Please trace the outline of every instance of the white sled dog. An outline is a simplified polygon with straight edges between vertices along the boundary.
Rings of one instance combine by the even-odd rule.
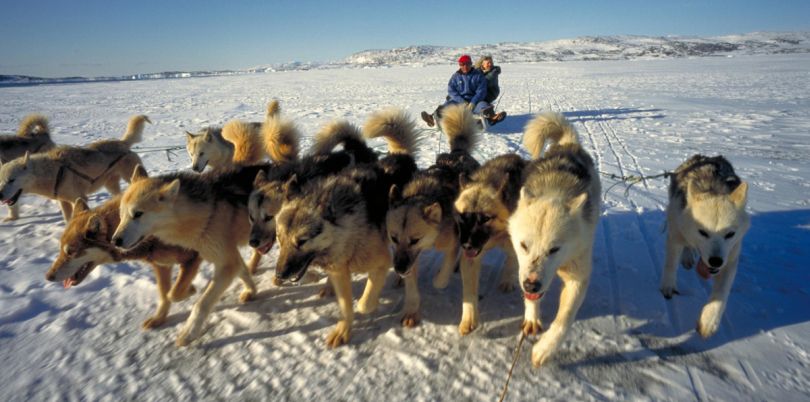
[[[16,135],[0,135],[0,165],[7,163],[14,159],[21,157],[28,153],[32,154],[40,152],[45,152],[55,147],[51,139],[47,118],[38,114],[33,114],[25,117],[20,124]],[[15,220],[19,218],[19,205],[16,203],[9,205],[9,212],[5,221]]]
[[[222,127],[208,127],[197,133],[186,132],[186,147],[192,163],[191,167],[193,171],[202,172],[208,165],[215,169],[234,167],[236,165],[252,165],[262,162],[267,155],[275,162],[279,163],[288,162],[286,155],[298,155],[298,142],[276,142],[287,137],[274,135],[273,130],[287,129],[290,123],[280,118],[280,107],[278,101],[273,100],[268,105],[264,122],[245,122],[237,120],[231,120]]]
[[[113,194],[120,193],[120,179],[128,180],[135,167],[141,163],[140,157],[129,148],[141,141],[145,123],[150,122],[147,116],[137,115],[130,119],[126,132],[120,140],[104,140],[93,143],[85,147],[61,146],[44,153],[22,156],[0,167],[0,201],[13,207],[23,193],[32,193],[59,201],[65,221],[69,221],[72,213],[72,203],[78,198],[85,198],[105,186]]]
[[[661,284],[661,292],[668,299],[677,294],[676,283],[678,259],[687,269],[695,265],[694,253],[698,253],[697,272],[704,279],[715,278],[709,301],[703,308],[697,324],[697,331],[704,339],[716,334],[726,306],[729,293],[736,274],[743,237],[750,226],[750,218],[745,209],[748,185],[736,175],[731,164],[722,156],[710,157],[695,155],[676,169],[670,183],[667,213],[667,229],[666,257]]]
[[[524,144],[536,160],[527,165],[525,179],[516,210],[509,220],[509,230],[519,265],[519,281],[524,293],[525,312],[523,326],[524,334],[536,333],[542,330],[540,319],[540,300],[550,286],[556,273],[564,283],[555,319],[533,347],[532,362],[536,367],[546,363],[564,339],[584,299],[591,275],[593,242],[600,210],[600,181],[591,158],[581,146],[574,127],[560,113],[544,113],[531,120],[525,128]],[[547,140],[551,143],[549,149],[543,153]]]

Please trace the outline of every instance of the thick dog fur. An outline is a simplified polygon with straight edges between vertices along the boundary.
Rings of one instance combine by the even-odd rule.
[[[458,175],[470,175],[478,166],[478,162],[469,154],[478,137],[478,129],[472,113],[464,107],[451,107],[446,108],[442,121],[443,131],[448,136],[451,152],[438,155],[435,164],[427,169],[417,172],[413,179],[403,186],[392,186],[389,196],[390,205],[386,218],[386,227],[391,245],[394,250],[394,270],[405,279],[406,297],[401,323],[408,328],[417,325],[420,318],[420,300],[417,284],[418,259],[423,251],[434,247],[444,254],[440,270],[433,279],[435,288],[446,288],[458,258],[459,242],[453,203],[459,192]]]
[[[262,127],[262,138],[265,149],[265,153],[269,156],[271,160],[278,164],[283,164],[291,162],[299,157],[299,140],[301,136],[300,132],[293,122],[280,116],[280,108],[278,102],[274,100],[269,104],[266,119]]]
[[[462,316],[459,326],[460,335],[467,335],[479,325],[478,291],[481,261],[485,252],[494,247],[500,247],[506,252],[506,258],[498,287],[505,292],[513,291],[516,280],[517,262],[507,229],[507,221],[516,208],[520,189],[523,182],[523,170],[527,162],[515,154],[504,154],[488,161],[470,176],[460,175],[461,189],[458,198],[453,202],[458,221],[461,252],[460,267],[463,285],[463,295]]]
[[[387,193],[391,185],[404,177],[410,178],[405,170],[415,171],[415,164],[408,154],[393,154],[376,163],[365,163],[347,168],[340,173],[311,184],[284,203],[277,217],[277,236],[280,249],[276,275],[282,279],[299,280],[311,264],[319,265],[325,269],[333,286],[341,312],[341,318],[333,331],[327,338],[327,346],[334,347],[347,343],[351,332],[354,314],[352,306],[351,272],[364,272],[368,274],[368,281],[363,295],[358,302],[358,311],[363,314],[372,312],[377,308],[380,295],[391,260],[387,245],[385,226],[385,217],[388,206]],[[327,152],[338,144],[333,136],[324,136],[318,140],[320,153]],[[336,122],[335,126],[347,126],[347,122]],[[367,147],[366,153],[373,156],[373,151]],[[342,129],[338,132],[350,132],[354,130]]]
[[[600,182],[591,157],[580,145],[575,128],[559,113],[546,113],[538,116],[526,125],[523,142],[535,159],[527,167],[517,207],[509,220],[509,232],[519,264],[519,281],[524,293],[525,311],[523,329],[525,334],[541,332],[540,301],[556,274],[561,278],[564,284],[556,317],[547,330],[533,347],[532,362],[536,366],[546,363],[565,338],[584,299],[591,276],[593,241],[600,211]],[[547,152],[542,152],[547,141],[551,143]]]
[[[27,153],[31,154],[48,151],[56,146],[51,139],[50,135],[50,131],[47,118],[38,114],[27,115],[21,122],[16,135],[0,135],[0,165],[7,163],[12,160],[23,156]],[[9,206],[9,211],[8,216],[3,220],[8,221],[19,219],[19,204],[14,204]]]
[[[708,157],[701,155],[694,155],[676,169],[670,183],[667,213],[667,234],[666,255],[661,284],[661,291],[668,300],[676,291],[677,266],[679,261],[688,269],[694,265],[694,252],[700,256],[697,262],[699,275],[705,279],[715,277],[709,300],[703,308],[697,324],[697,331],[704,339],[716,334],[726,306],[729,293],[736,274],[743,238],[750,226],[750,218],[746,211],[748,185],[736,175],[731,164],[722,156]]]
[[[121,195],[114,197],[95,209],[90,210],[84,200],[78,199],[74,204],[74,213],[61,237],[59,254],[46,275],[46,280],[63,282],[65,289],[78,285],[99,265],[116,262],[137,260],[146,262],[152,266],[156,276],[158,295],[157,311],[142,324],[143,329],[150,329],[162,325],[165,321],[172,302],[182,301],[194,293],[195,289],[191,283],[198,271],[202,260],[196,252],[179,247],[168,245],[154,238],[148,238],[130,250],[122,251],[114,247],[112,243],[113,230],[117,227],[120,221],[119,206]],[[180,264],[179,275],[171,288],[171,273],[173,264]]]
[[[278,134],[281,129],[285,133],[296,130],[294,125],[281,119],[278,101],[274,100],[269,103],[264,123],[256,122],[245,122],[237,120],[231,120],[222,127],[207,127],[197,133],[186,132],[186,147],[192,162],[191,169],[201,173],[208,165],[215,169],[226,169],[241,165],[254,165],[260,163],[269,155],[275,162],[283,162],[283,157],[292,153],[297,154],[297,137],[286,137]],[[276,150],[275,146],[292,149]],[[270,123],[266,130],[263,126]]]
[[[129,149],[133,144],[140,140],[145,123],[150,121],[146,116],[139,115],[131,118],[127,131],[120,140],[103,140],[84,147],[61,146],[44,153],[23,156],[0,167],[0,201],[12,205],[16,203],[22,193],[32,193],[59,201],[66,222],[71,218],[72,202],[78,198],[84,199],[104,186],[114,195],[120,192],[120,179],[128,180],[135,167],[142,163],[140,157]]]
[[[248,222],[247,203],[253,180],[259,170],[268,169],[268,166],[249,166],[224,173],[212,172],[201,175],[186,173],[177,173],[149,178],[141,166],[133,173],[132,182],[123,194],[120,204],[121,221],[113,237],[113,242],[117,247],[131,248],[150,235],[165,242],[198,252],[201,257],[214,265],[214,272],[210,283],[193,308],[192,312],[177,338],[177,346],[183,346],[198,338],[203,332],[205,321],[216,303],[235,277],[239,276],[245,287],[239,299],[244,302],[251,299],[256,293],[256,287],[241,257],[238,247],[247,244],[250,231]]]

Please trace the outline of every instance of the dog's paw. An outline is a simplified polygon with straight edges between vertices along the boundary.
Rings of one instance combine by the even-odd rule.
[[[437,289],[445,289],[449,284],[450,276],[448,275],[443,275],[441,271],[434,276],[432,283],[434,288]]]
[[[562,335],[559,331],[555,331],[553,327],[550,330],[543,334],[538,342],[532,347],[532,363],[534,367],[540,367],[548,362],[556,351],[562,339]]]
[[[277,277],[274,277],[272,282],[274,286],[279,287],[280,287],[283,285],[284,281],[281,279]]]
[[[677,289],[673,286],[662,286],[660,290],[663,296],[667,299],[671,299],[673,295],[678,295],[680,294]]]
[[[2,222],[10,222],[14,221],[18,219],[18,217],[14,216],[8,216],[2,220],[4,221]]]
[[[503,293],[509,293],[515,290],[515,285],[514,281],[506,281],[499,283],[499,284],[497,289]]]
[[[401,319],[401,326],[408,328],[413,328],[419,325],[421,319],[418,311],[413,313],[405,313]]]
[[[166,320],[166,316],[160,316],[156,315],[143,321],[142,326],[143,330],[150,330],[158,327],[164,324]]]
[[[172,289],[167,296],[168,296],[169,300],[173,302],[179,302],[187,299],[196,293],[196,289],[193,285],[189,285],[185,292],[176,289]]]
[[[246,303],[255,299],[255,292],[251,290],[245,289],[240,294],[239,299],[240,303]]]
[[[318,297],[321,298],[333,297],[334,295],[334,289],[331,285],[327,283],[327,284],[320,288],[319,292],[318,293]]]
[[[521,325],[521,329],[524,335],[528,336],[531,335],[536,335],[540,334],[543,330],[542,323],[538,320],[526,320],[524,319]]]
[[[466,317],[462,317],[462,319],[458,327],[459,332],[461,336],[465,336],[474,330],[478,327],[478,321],[477,316],[471,315]]]
[[[705,339],[711,337],[718,331],[722,316],[721,308],[718,302],[712,302],[704,306],[696,326],[696,329],[700,336]]]
[[[334,348],[348,343],[350,335],[351,329],[349,325],[344,321],[339,321],[338,323],[331,333],[327,336],[326,343],[329,348]]]
[[[531,360],[534,367],[538,368],[546,364],[550,359],[552,355],[553,351],[545,349],[538,348],[539,345],[535,345],[532,350]]]
[[[369,314],[375,311],[379,305],[378,300],[371,300],[371,298],[361,297],[357,304],[357,311],[362,314]]]

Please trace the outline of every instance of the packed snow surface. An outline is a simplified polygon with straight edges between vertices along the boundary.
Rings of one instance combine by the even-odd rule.
[[[537,369],[530,365],[532,338],[523,343],[506,400],[810,400],[810,181],[810,54],[715,58],[515,64],[502,64],[500,108],[510,116],[485,134],[474,153],[481,161],[508,151],[528,155],[521,146],[522,127],[538,111],[560,111],[572,121],[603,176],[604,204],[595,242],[594,271],[589,291],[571,332],[550,365]],[[330,351],[323,342],[339,315],[334,299],[320,299],[317,294],[324,281],[277,287],[272,284],[276,250],[263,260],[257,280],[260,291],[257,300],[240,305],[237,284],[229,289],[209,319],[206,333],[189,347],[178,349],[173,340],[197,297],[174,305],[166,325],[146,332],[139,325],[156,307],[155,281],[150,268],[137,262],[102,266],[80,285],[67,290],[43,278],[55,257],[64,225],[55,202],[29,195],[22,197],[21,219],[0,225],[0,400],[398,400],[496,400],[501,393],[518,339],[523,310],[520,292],[500,293],[496,285],[504,253],[487,254],[481,280],[482,326],[464,338],[457,333],[461,310],[461,280],[457,273],[446,290],[434,290],[430,281],[438,266],[438,255],[432,253],[421,265],[422,325],[410,330],[399,326],[403,295],[390,273],[379,311],[358,317],[350,344]],[[319,126],[338,117],[361,125],[369,113],[390,105],[406,108],[415,118],[421,110],[432,110],[444,97],[447,80],[456,67],[449,65],[376,69],[331,69],[171,80],[91,83],[0,88],[0,130],[12,134],[23,115],[38,111],[49,116],[55,142],[82,145],[98,139],[120,137],[130,115],[147,114],[152,120],[139,147],[184,146],[184,130],[192,131],[235,118],[260,122],[268,100],[280,99],[284,115],[293,118],[306,134],[305,149]],[[658,289],[664,251],[667,180],[649,178],[629,187],[608,176],[655,175],[674,168],[694,153],[726,156],[750,186],[748,207],[753,216],[751,230],[745,239],[738,273],[718,335],[703,341],[693,328],[711,287],[693,272],[679,269],[679,296],[665,301]],[[145,164],[152,175],[187,168],[191,161],[182,149],[168,159],[166,152],[142,152]],[[447,144],[435,131],[425,130],[418,161],[425,168]],[[559,283],[543,299],[542,320],[547,327],[556,314]],[[206,263],[194,283],[202,290],[212,271]],[[103,192],[90,198],[94,206],[109,197]],[[365,279],[359,276],[353,282],[356,296]],[[383,141],[372,144],[383,151]]]

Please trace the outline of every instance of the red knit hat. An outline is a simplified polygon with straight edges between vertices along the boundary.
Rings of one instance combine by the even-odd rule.
[[[471,64],[472,62],[471,58],[470,56],[465,54],[466,55],[462,55],[458,60],[458,63],[461,64]]]

